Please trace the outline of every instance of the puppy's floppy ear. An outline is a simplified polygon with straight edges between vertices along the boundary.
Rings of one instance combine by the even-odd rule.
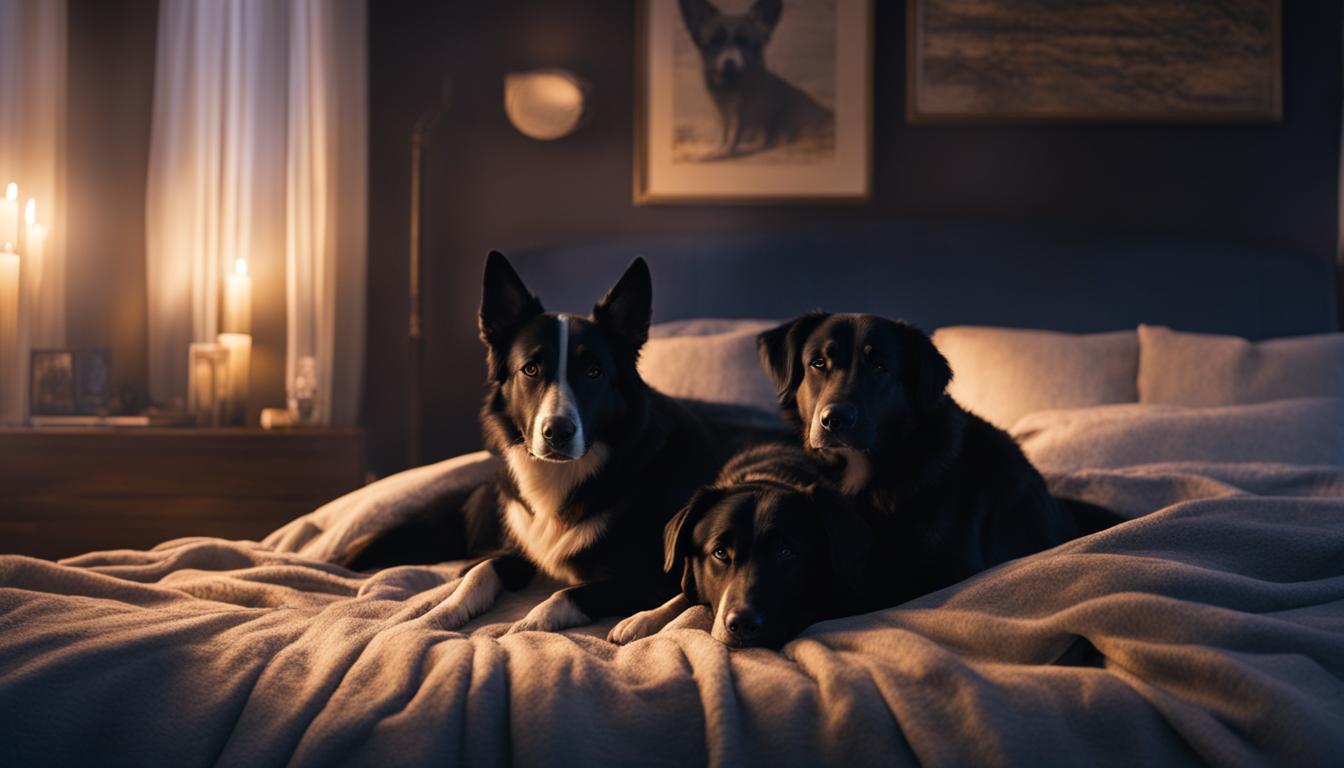
[[[480,337],[487,347],[489,372],[492,379],[500,379],[504,363],[502,349],[511,339],[513,334],[523,322],[545,311],[538,298],[531,293],[506,258],[497,251],[491,251],[487,256],[484,270],[482,299],[479,312],[479,329]]]
[[[795,394],[802,380],[805,366],[801,358],[802,347],[808,337],[831,314],[816,310],[802,315],[784,324],[759,335],[757,341],[758,353],[763,366],[776,387],[778,400],[783,408],[792,410],[796,405]]]
[[[626,340],[637,350],[647,341],[652,309],[652,282],[649,268],[642,257],[637,257],[628,267],[616,283],[594,307],[593,316],[596,322]]]
[[[749,11],[749,15],[768,30],[772,30],[777,24],[782,13],[782,0],[755,0]]]
[[[855,591],[856,595],[860,595],[865,591],[864,570],[869,554],[871,539],[871,529],[854,508],[851,502],[838,492],[828,487],[815,484],[805,489],[822,517],[823,526],[826,531],[833,570],[841,583]]]
[[[723,490],[715,488],[705,488],[697,492],[686,506],[666,524],[664,534],[664,571],[671,574],[680,562],[682,566],[681,585],[683,594],[694,602],[699,600],[690,550],[692,533],[704,512],[722,500],[725,494]]]
[[[928,334],[909,324],[897,321],[905,345],[904,371],[904,383],[912,395],[916,409],[926,411],[931,410],[941,402],[953,375],[949,364],[933,343]]]
[[[683,508],[666,524],[664,532],[664,571],[671,574],[679,559],[689,550],[691,534],[695,525],[707,510],[723,499],[725,493],[721,488],[702,488],[695,493],[688,504]]]
[[[707,0],[680,0],[679,4],[684,23],[692,39],[698,46],[704,44],[701,39],[705,24],[720,11]]]

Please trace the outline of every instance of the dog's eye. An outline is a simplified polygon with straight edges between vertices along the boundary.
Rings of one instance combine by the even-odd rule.
[[[723,547],[716,547],[711,553],[714,558],[721,561],[727,562],[728,558],[727,550]]]
[[[540,371],[538,364],[532,361],[529,361],[522,366],[521,371],[525,376],[532,377],[536,377]]]
[[[817,357],[808,364],[813,368],[818,369],[823,369],[826,367],[826,363],[825,359],[821,357]]]
[[[781,559],[788,559],[792,558],[794,554],[791,548],[784,546],[786,547],[781,547],[778,554]]]
[[[602,376],[603,372],[601,368],[595,365],[591,365],[586,370],[587,377],[591,379],[596,379]]]

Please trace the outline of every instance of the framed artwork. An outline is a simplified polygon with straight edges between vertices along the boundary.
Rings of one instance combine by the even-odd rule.
[[[872,4],[866,0],[638,0],[634,197],[636,204],[663,203],[814,201],[864,201],[870,194],[871,160]]]
[[[32,415],[70,415],[76,412],[74,356],[70,350],[46,349],[35,349],[31,351],[30,384],[30,410]]]
[[[1071,3],[1054,0],[907,0],[907,114],[909,122],[1028,121],[1189,122],[1273,122],[1281,119],[1281,0],[1184,0],[1180,2],[1117,0]]]

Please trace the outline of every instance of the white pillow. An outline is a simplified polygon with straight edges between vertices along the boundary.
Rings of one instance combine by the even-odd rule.
[[[774,386],[762,367],[757,353],[756,338],[763,331],[778,325],[782,321],[700,319],[659,324],[650,328],[650,338],[641,352],[639,370],[645,381],[658,391],[671,396],[712,402],[751,406],[773,412],[779,409]]]
[[[1344,465],[1344,400],[1332,398],[1306,398],[1247,405],[1202,408],[1181,406],[1130,404],[1040,412],[1021,418],[1011,431],[1031,461],[1041,470],[1062,472],[1090,468],[1112,468],[1162,462],[1262,462],[1305,465]]]
[[[1021,416],[1038,411],[1137,401],[1138,337],[1132,330],[1084,335],[1044,331],[961,326],[940,328],[932,335],[935,344],[948,361],[954,373],[948,392],[959,404],[1003,429],[1009,429]]]
[[[1206,406],[1228,405],[1305,397],[1344,397],[1344,334],[1325,334],[1252,342],[1238,337],[1177,332],[1164,327],[1141,325],[1138,331],[1140,350],[1138,389],[1140,402]]]

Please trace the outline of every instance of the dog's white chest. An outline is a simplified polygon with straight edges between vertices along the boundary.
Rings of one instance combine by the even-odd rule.
[[[605,460],[605,446],[595,445],[584,458],[572,462],[558,463],[536,461],[520,447],[506,454],[506,462],[526,506],[518,501],[509,501],[503,510],[505,523],[511,535],[531,561],[543,571],[554,578],[573,583],[577,579],[568,565],[569,558],[591,546],[606,530],[607,518],[605,514],[572,525],[564,523],[559,516],[562,505],[576,486],[596,472]]]

